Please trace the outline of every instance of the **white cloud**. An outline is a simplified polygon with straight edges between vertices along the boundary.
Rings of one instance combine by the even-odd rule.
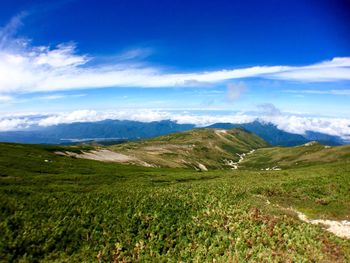
[[[309,67],[305,67],[297,68],[290,70],[280,72],[270,75],[271,78],[286,80],[290,80],[310,82],[329,82],[343,80],[350,80],[350,67],[333,67],[315,68]]]
[[[60,124],[64,123],[85,122],[92,122],[102,120],[106,117],[102,113],[99,117],[97,113],[97,112],[93,110],[77,110],[79,111],[75,111],[68,113],[54,114],[56,115],[49,116],[38,121],[38,125],[41,126],[48,126]]]
[[[327,118],[305,117],[293,115],[289,116],[283,115],[278,116],[263,116],[262,120],[276,124],[279,129],[292,133],[303,134],[307,131],[313,131],[342,137],[343,139],[350,140],[350,119],[340,118]]]
[[[55,49],[50,49],[47,47],[40,47],[36,49],[33,49],[30,55],[31,56],[33,65],[41,66],[58,69],[76,67],[80,65],[87,64],[88,60],[87,56],[83,56],[74,54],[76,48],[75,44],[71,43],[63,44],[58,45]]]
[[[306,117],[293,114],[287,114],[283,113],[277,114],[270,114],[269,110],[261,115],[242,113],[225,114],[220,112],[213,114],[175,111],[153,110],[148,109],[144,110],[115,110],[99,112],[94,110],[81,110],[70,112],[65,112],[49,114],[45,116],[32,115],[20,116],[5,116],[0,119],[0,131],[16,130],[25,128],[34,125],[38,125],[43,127],[65,123],[84,122],[94,122],[108,119],[129,120],[146,122],[166,120],[171,120],[181,124],[191,123],[201,127],[220,122],[237,123],[247,123],[256,120],[273,123],[280,129],[289,132],[299,134],[303,134],[307,131],[313,131],[342,137],[343,139],[350,140],[350,119],[340,118],[312,117]],[[274,107],[274,111],[279,110]]]
[[[275,66],[258,66],[235,69],[224,69],[213,71],[204,71],[185,73],[172,73],[161,68],[138,63],[128,63],[121,61],[106,63],[95,63],[99,60],[85,54],[78,54],[75,44],[69,43],[61,44],[55,47],[43,46],[31,46],[30,41],[14,37],[14,31],[21,23],[22,14],[13,18],[10,23],[0,30],[0,94],[11,94],[41,92],[49,92],[66,90],[111,87],[134,87],[155,88],[159,87],[198,86],[230,80],[253,77],[272,79],[278,79],[321,82],[326,81],[350,80],[350,57],[338,58],[310,65],[295,67],[279,65]],[[126,60],[144,56],[147,52],[143,49],[134,49],[119,56],[122,60]],[[96,61],[90,64],[89,61]]]
[[[0,131],[6,131],[24,129],[30,127],[30,126],[35,124],[35,121],[32,121],[31,118],[23,117],[7,117],[0,119]]]
[[[98,88],[107,87],[143,87],[147,88],[187,86],[202,85],[202,83],[212,83],[249,77],[279,78],[288,79],[316,81],[332,81],[340,79],[346,79],[350,80],[350,68],[339,68],[333,66],[334,61],[330,61],[331,68],[324,67],[314,69],[315,65],[309,67],[293,68],[294,69],[284,66],[275,66],[271,67],[261,66],[247,68],[206,72],[182,73],[173,74],[164,72],[160,69],[151,67],[127,64],[99,65],[89,66],[85,64],[89,61],[87,56],[76,55],[74,45],[65,44],[52,49],[45,47],[33,49],[27,52],[16,53],[0,51],[0,92],[5,93],[19,93],[42,92],[76,89]]]

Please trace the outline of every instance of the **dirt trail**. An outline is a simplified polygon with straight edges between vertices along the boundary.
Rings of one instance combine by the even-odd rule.
[[[299,219],[305,222],[317,225],[318,224],[320,224],[326,226],[326,230],[340,237],[350,239],[350,221],[342,220],[344,221],[328,220],[316,219],[314,220],[310,219],[304,214],[298,211],[294,210],[293,211],[297,213]]]

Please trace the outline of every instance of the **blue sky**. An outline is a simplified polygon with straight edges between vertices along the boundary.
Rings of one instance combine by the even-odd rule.
[[[234,114],[254,116],[266,115],[295,117],[310,121],[308,125],[313,127],[321,118],[327,118],[327,122],[321,122],[319,131],[328,131],[327,123],[333,118],[340,122],[328,132],[344,136],[349,133],[350,105],[350,1],[331,0],[285,1],[272,0],[262,1],[139,1],[111,1],[69,0],[61,1],[17,0],[1,3],[0,14],[0,111],[1,115],[0,130],[15,129],[24,125],[13,116],[45,114],[61,114],[65,116],[96,113],[106,117],[106,112],[114,112],[117,119],[119,111],[130,111],[131,119],[134,112],[143,109],[166,112],[179,112],[176,121],[187,114],[200,111],[206,112],[201,118]],[[61,118],[62,122],[90,120],[85,115],[81,118]],[[298,127],[303,124],[287,123],[283,127],[290,125]],[[295,128],[297,133],[303,132],[306,128]],[[266,111],[266,104],[271,109]]]

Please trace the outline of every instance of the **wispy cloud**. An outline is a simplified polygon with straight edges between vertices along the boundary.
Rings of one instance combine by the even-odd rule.
[[[145,88],[201,86],[205,84],[218,83],[236,79],[255,77],[270,79],[276,79],[319,82],[343,80],[350,80],[350,57],[338,58],[310,65],[295,67],[283,65],[269,66],[257,66],[235,69],[224,69],[213,71],[202,71],[186,73],[172,73],[160,67],[154,67],[147,64],[119,62],[103,63],[88,63],[98,59],[86,54],[78,54],[75,43],[64,43],[55,47],[43,46],[31,46],[29,41],[16,39],[13,32],[21,23],[22,15],[17,15],[0,32],[0,94],[11,94],[41,92],[50,92],[68,90],[113,87],[141,87]],[[141,56],[145,51],[141,49],[136,49],[120,55],[125,60]]]
[[[37,97],[36,99],[45,100],[54,100],[61,99],[65,97],[64,95],[57,94],[55,95],[50,95]]]
[[[35,97],[32,99],[47,100],[55,100],[67,98],[71,98],[82,97],[86,96],[86,94],[68,94],[70,95],[64,94],[53,94],[51,95],[47,95],[43,96]]]
[[[0,28],[0,50],[18,45],[18,40],[22,40],[20,39],[16,39],[15,36],[19,27],[22,26],[22,19],[28,14],[25,12],[21,12],[15,16],[11,18],[11,19],[5,26]],[[12,42],[17,42],[17,45],[16,43]]]
[[[229,102],[233,102],[237,100],[240,97],[242,93],[246,91],[246,85],[242,82],[238,82],[240,83],[231,83],[227,84],[227,88],[226,97]]]
[[[133,48],[135,49],[131,49],[127,50],[116,56],[116,60],[118,60],[122,61],[127,60],[142,59],[147,57],[153,53],[153,50],[150,48]]]
[[[285,90],[283,91],[287,93],[302,94],[312,94],[329,95],[337,95],[346,96],[350,96],[350,88],[349,90],[345,89],[340,89],[322,90],[318,90],[309,89],[305,90]]]

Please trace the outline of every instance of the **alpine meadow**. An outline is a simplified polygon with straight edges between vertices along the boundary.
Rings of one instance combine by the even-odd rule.
[[[210,262],[214,263],[267,262],[350,262],[350,4],[348,0],[269,1],[227,1],[83,0],[15,0],[0,2],[0,262],[68,262]]]

